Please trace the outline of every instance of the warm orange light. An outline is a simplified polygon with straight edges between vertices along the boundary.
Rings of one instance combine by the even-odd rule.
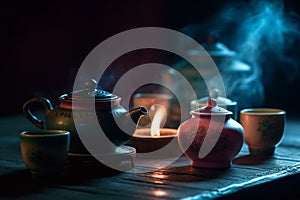
[[[163,197],[168,195],[169,194],[165,191],[161,190],[154,190],[153,193],[154,196],[159,197]]]
[[[155,178],[163,179],[167,177],[166,175],[160,174],[153,174],[152,177]]]
[[[160,135],[160,129],[163,125],[167,116],[167,114],[166,110],[162,105],[156,104],[152,106],[151,105],[150,112],[154,112],[151,114],[153,115],[151,127],[151,136],[154,137],[159,137]]]

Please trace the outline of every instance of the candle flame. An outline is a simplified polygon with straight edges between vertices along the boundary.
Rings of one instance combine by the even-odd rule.
[[[163,106],[159,104],[154,104],[156,105],[152,105],[149,112],[151,113],[149,114],[153,116],[152,120],[151,129],[151,136],[154,137],[159,137],[160,135],[160,128],[162,128],[165,122],[167,114],[166,115],[166,110]]]

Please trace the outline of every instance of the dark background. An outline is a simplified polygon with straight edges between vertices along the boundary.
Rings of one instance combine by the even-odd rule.
[[[1,107],[0,116],[6,116],[22,112],[22,105],[28,99],[35,96],[43,96],[55,102],[58,96],[71,91],[73,82],[78,69],[85,58],[92,49],[104,40],[120,32],[133,28],[148,26],[158,26],[177,30],[181,30],[192,24],[200,24],[205,38],[211,26],[223,25],[221,21],[214,21],[214,16],[218,15],[223,8],[231,4],[238,4],[247,6],[248,1],[224,1],[220,0],[200,1],[143,1],[137,0],[121,1],[47,1],[1,1],[0,9],[1,37],[1,53]],[[272,52],[281,48],[275,43],[270,51],[264,53],[269,56],[264,63],[268,67],[264,68],[263,77],[269,77],[268,81],[264,81],[266,93],[266,101],[263,106],[272,107],[270,106],[286,109],[290,115],[296,115],[300,111],[300,107],[297,102],[300,82],[297,59],[292,70],[284,63],[276,63],[272,62],[274,54]],[[298,45],[299,41],[298,36],[294,42],[282,50],[282,56],[289,56],[297,58],[299,51]],[[296,17],[300,11],[296,0],[284,1],[284,9],[288,12],[294,12]],[[229,41],[226,41],[232,30],[229,25],[222,33],[223,41],[230,45]],[[272,73],[268,73],[268,68],[273,66],[277,66]],[[239,26],[233,22],[232,26]]]

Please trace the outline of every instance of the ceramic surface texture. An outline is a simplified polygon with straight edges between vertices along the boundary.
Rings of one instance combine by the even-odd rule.
[[[239,152],[243,144],[244,136],[243,126],[229,116],[233,114],[225,109],[216,106],[216,100],[209,100],[207,106],[191,112],[192,116],[191,118],[184,122],[179,126],[178,133],[179,144],[182,150],[192,161],[192,166],[203,168],[231,168],[232,160]],[[200,157],[200,151],[205,151],[209,150],[204,157]]]
[[[240,112],[240,121],[245,131],[245,141],[249,148],[250,154],[274,154],[274,151],[277,145],[279,145],[283,137],[284,132],[285,128],[286,115],[285,111],[279,109],[263,108],[254,108],[252,109],[245,109]]]
[[[62,130],[39,130],[37,131],[25,131],[20,134],[20,146],[21,150],[22,158],[27,168],[29,168],[32,172],[45,173],[52,173],[59,171],[64,165],[67,159],[69,150],[70,132]]]

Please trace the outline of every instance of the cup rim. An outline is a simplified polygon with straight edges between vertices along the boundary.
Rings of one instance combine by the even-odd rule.
[[[66,130],[25,130],[27,131],[22,131],[20,134],[21,137],[46,137],[44,136],[51,137],[55,137],[59,136],[70,135],[70,131]]]
[[[162,131],[160,136],[156,137],[151,137],[153,136],[146,134],[148,135],[141,135],[143,134],[139,135],[136,133],[141,132],[145,132],[150,133],[151,129],[152,128],[138,128],[140,129],[136,129],[135,133],[133,134],[133,138],[140,139],[146,139],[144,138],[156,140],[161,139],[169,138],[173,138],[178,136],[177,130],[172,128],[161,128],[160,131]],[[166,132],[170,133],[171,134],[166,134]]]
[[[247,109],[242,109],[240,112],[240,114],[249,115],[282,115],[286,114],[286,111],[282,109],[274,108],[245,108]]]

